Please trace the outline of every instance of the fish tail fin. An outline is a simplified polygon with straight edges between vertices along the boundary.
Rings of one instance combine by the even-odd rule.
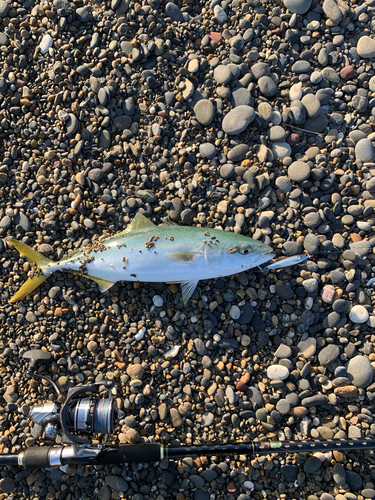
[[[33,249],[24,243],[15,239],[9,236],[6,240],[10,243],[18,250],[20,254],[24,256],[32,263],[36,264],[37,267],[42,271],[53,261],[45,256],[39,252]],[[15,295],[11,298],[9,302],[12,303],[16,302],[20,300],[29,294],[43,283],[49,276],[49,274],[40,274],[31,277],[25,282]]]

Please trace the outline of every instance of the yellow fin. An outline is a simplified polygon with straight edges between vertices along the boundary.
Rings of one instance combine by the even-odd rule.
[[[154,228],[157,226],[140,213],[137,213],[131,223],[122,233],[123,234],[131,233],[132,232],[137,231]]]
[[[9,301],[10,303],[14,303],[22,299],[29,294],[38,287],[47,279],[48,279],[49,275],[48,275],[40,274],[42,275],[37,275],[30,278],[29,278]]]
[[[18,240],[11,237],[7,237],[6,240],[14,246],[18,250],[20,254],[24,256],[31,262],[36,264],[38,268],[42,270],[48,266],[53,261],[45,256],[39,252],[33,249],[26,244]],[[11,298],[9,302],[13,303],[23,298],[31,293],[35,289],[43,283],[49,276],[49,274],[40,274],[34,276],[30,278],[25,282],[17,293]]]
[[[172,259],[176,260],[180,262],[190,263],[195,261],[198,257],[202,255],[202,253],[198,252],[175,252],[168,254],[168,257]]]
[[[40,269],[54,261],[52,261],[39,252],[33,249],[26,244],[16,239],[11,237],[6,237],[6,241],[11,243],[19,252],[19,253],[27,258],[31,262],[35,262]]]
[[[111,282],[107,280],[91,276],[91,275],[77,271],[68,271],[73,274],[85,277],[94,281],[98,284],[101,292],[103,293],[113,286],[116,282]]]

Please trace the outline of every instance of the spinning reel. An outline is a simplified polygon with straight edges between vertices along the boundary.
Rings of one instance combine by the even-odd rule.
[[[57,395],[57,402],[48,402],[33,407],[30,412],[30,417],[33,422],[42,426],[46,438],[53,439],[60,435],[63,444],[80,446],[92,444],[90,438],[97,434],[102,434],[104,443],[118,423],[119,413],[115,400],[111,393],[113,385],[109,380],[85,386],[69,388],[66,397],[61,391],[57,384],[49,377],[36,373],[37,366],[42,363],[49,362],[52,356],[49,352],[38,349],[26,351],[22,357],[30,362],[26,376],[45,380],[51,383]],[[99,395],[100,387],[104,387],[103,393]]]

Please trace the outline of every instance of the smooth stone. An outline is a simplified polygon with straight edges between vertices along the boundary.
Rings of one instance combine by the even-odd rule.
[[[271,145],[271,150],[275,158],[276,158],[281,160],[285,158],[290,157],[291,153],[291,147],[288,143],[284,142],[278,142]]]
[[[332,362],[338,357],[340,353],[340,349],[337,345],[333,344],[329,344],[329,345],[322,349],[319,354],[318,357],[320,363],[324,366],[326,366]]]
[[[242,105],[249,105],[251,101],[251,94],[248,89],[242,88],[238,88],[232,92],[232,100],[234,107],[236,107]]]
[[[280,344],[274,355],[279,359],[288,358],[292,355],[292,351],[290,347],[284,344]]]
[[[300,14],[300,15],[304,14],[309,10],[311,6],[312,0],[283,0],[283,2],[286,8],[291,12],[295,14]]]
[[[10,2],[5,1],[1,0],[3,1],[0,1],[0,18],[4,18],[7,14],[9,9]]]
[[[209,426],[213,423],[214,419],[214,414],[210,412],[204,412],[202,416],[202,423],[204,427],[208,427]]]
[[[375,57],[375,42],[374,38],[367,36],[361,36],[357,44],[357,51],[359,56],[365,58],[371,59]]]
[[[203,156],[208,159],[211,159],[215,157],[217,153],[217,149],[216,148],[213,144],[206,142],[204,143],[202,143],[199,148],[199,153]]]
[[[355,305],[351,310],[349,314],[349,319],[355,323],[362,324],[360,323],[365,323],[368,319],[369,318],[369,314],[367,310],[364,306],[360,305]]]
[[[318,285],[318,280],[314,278],[313,278],[302,281],[302,284],[306,291],[310,293],[314,292],[317,289]]]
[[[195,104],[194,108],[194,112],[197,119],[200,124],[204,126],[208,126],[212,121],[214,117],[215,113],[215,109],[213,103],[207,99],[201,99]]]
[[[231,149],[228,153],[228,159],[231,161],[236,162],[240,161],[245,158],[245,157],[249,150],[249,146],[245,144],[240,144]]]
[[[324,0],[322,7],[325,14],[333,23],[338,24],[342,19],[344,17],[342,12],[337,4],[334,0]]]
[[[375,160],[375,149],[370,139],[364,138],[359,140],[355,146],[355,155],[356,161],[367,162],[371,162]]]
[[[275,95],[277,91],[277,86],[273,80],[273,79],[267,76],[262,76],[258,81],[259,88],[262,94],[267,97],[271,97]]]
[[[214,10],[214,15],[217,20],[219,23],[223,23],[227,18],[227,16],[223,8],[219,5],[215,5]]]
[[[86,23],[89,21],[90,17],[90,11],[91,7],[90,6],[87,6],[83,7],[77,8],[75,13],[76,15],[76,19],[82,23]]]
[[[251,71],[256,79],[258,79],[264,76],[269,76],[270,74],[270,68],[268,64],[259,62],[255,64],[251,67]]]
[[[310,168],[308,164],[299,160],[294,162],[288,167],[288,175],[290,179],[298,183],[300,183],[308,179],[310,175]]]
[[[316,339],[312,337],[308,337],[305,341],[300,341],[297,346],[298,347],[300,351],[299,355],[305,357],[303,358],[308,359],[314,355],[316,351]]]
[[[42,39],[39,46],[40,47],[40,51],[42,54],[46,54],[53,44],[53,40],[51,36],[49,34],[45,34]]]
[[[287,133],[283,127],[279,126],[272,126],[269,130],[269,137],[270,141],[276,142],[280,142],[284,141],[285,137],[286,137]]]
[[[183,14],[181,10],[175,3],[171,2],[169,2],[165,7],[165,14],[169,17],[174,21],[179,22],[184,22],[184,19]]]
[[[253,108],[249,106],[242,105],[238,106],[229,112],[224,118],[222,123],[222,127],[223,131],[229,135],[237,135],[244,131],[250,123],[254,120],[255,116],[255,112]]]
[[[232,74],[228,66],[222,65],[218,65],[214,70],[214,75],[213,75],[216,82],[220,84],[224,84],[228,83],[231,79],[232,78]]]
[[[304,465],[304,469],[305,473],[310,474],[312,474],[318,471],[320,471],[321,465],[321,459],[315,456],[310,456],[306,461]]]
[[[284,380],[289,377],[289,372],[288,368],[282,365],[271,365],[271,366],[267,368],[267,377],[271,380]]]
[[[220,169],[220,175],[223,179],[227,179],[231,177],[234,173],[235,169],[234,164],[224,164]]]
[[[338,83],[340,80],[339,74],[337,73],[335,69],[329,67],[325,67],[322,71],[322,75],[325,80],[329,82],[336,83]]]
[[[318,252],[318,248],[320,244],[320,241],[316,235],[312,233],[308,233],[310,234],[307,234],[304,240],[304,249],[310,254],[315,254]]]
[[[291,183],[289,178],[285,176],[279,176],[281,177],[277,177],[275,183],[276,187],[283,193],[285,194],[291,191],[292,187],[292,183]]]
[[[321,294],[322,300],[326,303],[330,304],[334,301],[333,300],[335,293],[335,288],[331,285],[325,285],[323,289]]]
[[[308,94],[303,97],[301,101],[303,105],[306,109],[308,119],[309,118],[314,118],[319,114],[321,106],[319,99],[313,94]]]

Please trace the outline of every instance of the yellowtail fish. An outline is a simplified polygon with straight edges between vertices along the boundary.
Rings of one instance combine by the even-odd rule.
[[[185,305],[193,293],[200,280],[229,276],[241,272],[268,261],[274,257],[271,247],[248,237],[221,230],[178,226],[173,223],[157,226],[141,214],[137,214],[129,226],[123,231],[102,241],[72,252],[58,262],[53,261],[21,242],[11,237],[6,238],[18,251],[34,264],[32,275],[9,301],[13,303],[25,297],[40,285],[55,271],[66,271],[83,276],[95,281],[103,293],[119,281],[180,283],[182,288],[182,300]]]

